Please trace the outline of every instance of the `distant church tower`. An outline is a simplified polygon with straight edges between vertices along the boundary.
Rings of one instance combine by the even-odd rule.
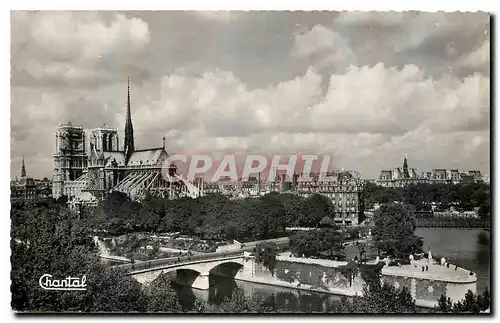
[[[26,173],[25,164],[24,158],[23,156],[22,161],[21,174],[21,178],[25,178],[26,177]]]
[[[407,157],[405,155],[403,166],[403,178],[410,178],[409,172],[408,169]]]
[[[130,93],[130,82],[128,78],[127,100],[127,109],[126,116],[125,131],[124,146],[125,160],[125,164],[127,164],[129,160],[135,149],[134,147],[134,143],[133,128],[131,116]]]

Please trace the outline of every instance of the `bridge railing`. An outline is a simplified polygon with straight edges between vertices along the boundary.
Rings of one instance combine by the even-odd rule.
[[[241,255],[246,250],[240,249],[242,250],[237,250],[225,252],[220,252],[201,254],[186,256],[182,256],[165,258],[153,260],[145,261],[138,262],[133,264],[129,264],[119,265],[110,267],[125,272],[141,270],[152,268],[164,265],[170,265],[179,264],[197,261],[214,259],[219,258],[232,257],[237,255]]]
[[[289,246],[289,237],[278,238],[244,243],[243,243],[239,249],[220,252],[207,253],[187,256],[186,255],[159,259],[138,262],[133,264],[126,264],[109,267],[125,272],[141,270],[166,265],[173,265],[179,263],[185,263],[189,262],[219,258],[230,257],[242,254],[246,251],[248,252],[252,252],[257,244],[265,242],[276,242],[280,246]]]

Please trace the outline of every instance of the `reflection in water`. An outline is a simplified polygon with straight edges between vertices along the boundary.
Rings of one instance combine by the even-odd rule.
[[[211,284],[211,288],[207,291],[195,290],[172,282],[172,286],[181,300],[181,305],[187,310],[192,309],[196,297],[197,298],[208,300],[209,303],[218,305],[226,298],[231,296],[233,291],[237,288],[241,288],[246,296],[252,296],[262,298],[265,306],[280,312],[332,312],[334,300],[340,300],[341,296],[316,292],[311,292],[260,284],[248,282],[238,281],[222,277],[214,276],[210,276]]]

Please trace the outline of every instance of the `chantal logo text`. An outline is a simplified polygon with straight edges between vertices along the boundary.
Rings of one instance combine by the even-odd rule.
[[[71,277],[69,276],[64,279],[53,279],[51,274],[44,274],[39,278],[39,283],[42,288],[46,290],[63,290],[67,291],[72,290],[86,290],[86,277],[85,275],[80,278],[76,277]]]

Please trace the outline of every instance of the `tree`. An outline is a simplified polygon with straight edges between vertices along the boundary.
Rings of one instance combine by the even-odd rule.
[[[320,227],[327,227],[332,228],[336,227],[336,223],[335,222],[331,217],[327,216],[325,216],[319,223]]]
[[[138,228],[140,228],[146,231],[152,231],[157,230],[165,216],[165,204],[163,199],[157,198],[147,194],[145,198],[142,202],[142,205],[136,223]]]
[[[380,250],[392,256],[405,257],[409,254],[422,252],[423,243],[420,237],[414,235],[416,227],[413,209],[408,205],[401,203],[391,203],[382,205],[375,213],[374,216],[375,227],[372,234],[376,247]]]
[[[415,301],[412,297],[408,289],[405,287],[397,289],[393,286],[388,284],[384,284],[379,287],[367,289],[364,290],[363,297],[356,297],[353,302],[353,306],[358,313],[416,313],[416,308]]]
[[[147,312],[182,312],[182,308],[179,300],[175,292],[171,286],[171,279],[168,274],[162,274],[152,282],[146,287],[148,299],[147,308]]]
[[[478,216],[483,219],[487,219],[490,217],[491,209],[489,201],[486,203],[484,203],[479,206],[478,212]]]
[[[237,239],[238,235],[238,228],[236,224],[232,221],[231,221],[227,223],[224,228],[224,233],[227,239]]]
[[[353,228],[348,228],[346,231],[348,238],[353,240],[358,239],[360,235],[360,231],[359,227],[351,227]]]
[[[196,227],[200,224],[193,216],[196,211],[196,204],[195,200],[189,197],[184,197],[174,200],[168,202],[173,202],[174,208],[174,214],[170,214],[175,216],[175,228],[180,231],[186,234],[193,234]]]
[[[407,288],[403,288],[397,289],[393,286],[385,284],[381,285],[379,279],[379,286],[373,286],[370,288],[364,288],[362,297],[356,296],[350,299],[342,298],[341,301],[334,301],[335,313],[398,313],[417,313],[415,302]]]
[[[357,243],[357,245],[356,245],[359,256],[359,261],[361,262],[366,261],[366,254],[368,250],[368,246],[367,243]]]
[[[257,244],[254,250],[255,259],[258,264],[261,264],[270,270],[271,274],[274,275],[274,270],[277,262],[276,258],[278,251],[278,246],[273,242],[263,243]]]
[[[438,301],[438,305],[434,310],[438,312],[449,313],[480,313],[481,311],[485,311],[489,309],[491,305],[490,293],[487,287],[481,295],[476,295],[470,290],[467,291],[463,300],[452,303],[450,299],[442,295]]]
[[[340,232],[332,229],[322,229],[320,230],[316,230],[296,233],[290,237],[290,251],[297,257],[309,257],[332,258],[341,258],[345,257],[342,236]]]
[[[359,270],[357,265],[354,261],[350,261],[350,262],[343,266],[339,266],[338,269],[341,274],[348,279],[350,287],[351,285],[352,287],[352,282],[354,278],[358,273]]]
[[[233,291],[231,296],[224,299],[220,305],[208,305],[200,306],[200,303],[197,303],[197,312],[214,313],[259,313],[268,312],[272,311],[269,308],[265,307],[263,299],[256,297],[246,297],[242,289],[238,288]]]
[[[262,197],[262,203],[260,211],[267,216],[267,221],[268,225],[267,232],[273,234],[283,232],[285,232],[286,226],[286,211],[282,203],[278,197],[280,195],[276,193],[270,193]]]
[[[300,225],[311,227],[318,227],[320,222],[324,217],[332,214],[333,205],[330,199],[323,195],[317,194],[313,194],[307,198],[302,201],[302,217],[300,221]]]
[[[226,226],[230,220],[227,215],[227,204],[233,202],[223,195],[212,195],[210,196],[205,196],[198,198],[199,201],[198,206],[204,209],[204,217],[203,217],[198,231],[203,238],[213,239],[218,238],[223,234],[226,229]],[[233,235],[228,239],[234,239]]]
[[[374,183],[370,182],[366,182],[362,191],[360,195],[360,201],[363,201],[364,205],[364,210],[368,210],[372,209],[375,203],[380,202],[377,198],[377,194],[382,189]]]
[[[477,240],[478,244],[483,245],[489,245],[490,238],[488,232],[484,231],[480,231],[482,232],[479,232]]]
[[[294,194],[279,194],[278,196],[285,210],[286,225],[289,227],[293,227],[298,226],[300,221],[302,217],[302,201],[304,200],[301,196]]]
[[[446,313],[451,311],[453,307],[453,305],[450,298],[447,299],[444,295],[441,295],[438,301],[438,311]]]
[[[92,305],[89,311],[96,312],[145,312],[149,303],[148,296],[142,287],[140,283],[130,276],[126,276],[122,273],[116,270],[103,270],[100,275],[96,275],[95,279],[92,280],[89,294],[92,298]]]
[[[129,197],[124,193],[113,191],[108,195],[107,199],[100,201],[94,212],[94,219],[93,224],[97,230],[107,230],[110,234],[119,235],[129,232],[133,232],[141,229],[138,220],[140,219],[138,215],[141,209],[141,204],[137,202],[131,201]]]
[[[238,235],[241,239],[245,240],[249,239],[254,240],[264,239],[267,235],[269,226],[268,219],[269,221],[268,214],[262,212],[263,208],[263,201],[259,198],[256,199],[252,198],[248,198],[234,203],[238,205],[238,210],[239,216],[237,221],[239,229]]]
[[[144,311],[147,303],[141,286],[137,281],[118,272],[111,270],[105,270],[98,260],[97,249],[92,239],[88,227],[65,207],[46,201],[34,201],[28,203],[14,204],[10,215],[16,219],[12,221],[11,240],[11,277],[12,309],[20,311],[73,311],[80,312],[103,311]],[[39,287],[38,279],[45,274],[50,274],[57,279],[65,278],[69,276],[81,278],[84,274],[87,279],[87,290],[82,292],[68,291],[47,291]]]
[[[13,217],[11,233],[11,276],[12,308],[21,311],[34,311],[47,310],[54,311],[87,309],[88,299],[87,294],[83,293],[76,295],[70,291],[57,292],[47,292],[39,287],[39,278],[45,274],[50,274],[57,279],[66,278],[69,274],[73,277],[93,277],[100,268],[96,254],[96,248],[86,228],[81,225],[81,221],[62,206],[45,200],[12,205],[11,216]]]

